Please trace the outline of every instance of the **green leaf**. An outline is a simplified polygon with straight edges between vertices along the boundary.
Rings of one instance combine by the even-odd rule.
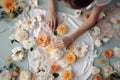
[[[56,37],[58,33],[56,32],[58,31],[54,31],[54,34]]]
[[[14,39],[15,40],[11,40],[12,45],[14,42],[20,43],[18,42],[20,41],[18,41]]]
[[[29,49],[31,50],[29,51],[33,51],[33,47]]]
[[[55,77],[53,78],[58,78],[60,76],[58,75],[60,74],[56,73],[51,74]]]
[[[22,52],[21,49],[20,51],[17,51],[16,54],[20,54],[18,53]]]

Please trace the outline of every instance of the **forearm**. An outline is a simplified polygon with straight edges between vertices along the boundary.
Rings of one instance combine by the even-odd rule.
[[[55,11],[55,0],[48,0],[48,10],[53,11],[51,12]]]
[[[84,22],[75,32],[71,35],[71,39],[74,40],[82,34],[94,26],[97,20],[88,20]]]

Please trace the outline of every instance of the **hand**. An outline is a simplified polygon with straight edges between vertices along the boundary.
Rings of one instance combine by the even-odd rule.
[[[54,41],[54,46],[61,49],[62,48],[66,47],[73,42],[73,39],[71,37],[67,36],[68,37],[57,37]]]
[[[51,31],[55,31],[55,30],[58,25],[57,16],[55,11],[48,10],[47,15],[47,22],[48,26],[53,30]]]

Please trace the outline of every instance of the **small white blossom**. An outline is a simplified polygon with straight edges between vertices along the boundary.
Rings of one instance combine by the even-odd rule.
[[[27,71],[22,71],[20,74],[20,80],[31,80],[31,73]]]
[[[24,31],[17,31],[15,34],[15,40],[20,41],[26,40],[28,37],[28,33]]]
[[[113,71],[113,68],[110,66],[108,65],[104,67],[104,71],[106,76],[110,75]]]
[[[94,74],[100,73],[100,69],[98,67],[94,66],[92,67],[91,68],[91,72],[94,76]]]
[[[100,47],[104,44],[100,41],[102,40],[96,39],[95,42],[94,42],[97,47]]]
[[[64,20],[68,18],[67,14],[62,14],[62,19]]]
[[[27,39],[29,40],[24,40],[22,43],[24,48],[27,49],[28,49],[32,48],[35,44],[35,40],[32,38]]]
[[[28,31],[33,29],[35,25],[35,21],[37,21],[33,18],[27,18],[25,21],[25,30],[29,30]]]
[[[21,52],[17,52],[19,53],[13,53],[11,56],[14,61],[19,61],[23,60],[24,54]]]
[[[37,19],[39,22],[43,21],[43,19],[42,15],[38,15],[37,18]]]
[[[76,55],[80,57],[84,57],[86,52],[88,51],[88,45],[87,45],[84,43],[79,44],[78,42],[77,46],[76,44],[73,50]]]
[[[101,40],[105,43],[109,42],[111,38],[106,37]]]
[[[113,52],[115,57],[120,57],[120,48],[116,47],[113,49]]]

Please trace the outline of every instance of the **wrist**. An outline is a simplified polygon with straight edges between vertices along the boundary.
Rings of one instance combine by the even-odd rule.
[[[71,35],[69,37],[72,43],[75,39],[72,35]]]

